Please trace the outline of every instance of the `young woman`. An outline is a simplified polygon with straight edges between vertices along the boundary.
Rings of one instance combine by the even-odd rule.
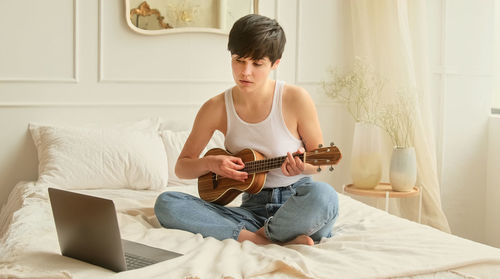
[[[229,35],[228,48],[231,54],[231,65],[235,86],[205,102],[198,112],[191,132],[178,159],[175,170],[179,178],[197,178],[209,172],[243,182],[249,177],[243,170],[244,164],[240,158],[227,155],[212,155],[198,158],[216,129],[225,134],[225,148],[233,155],[246,148],[255,150],[267,157],[288,156],[280,169],[271,170],[267,175],[263,190],[256,194],[244,193],[241,207],[227,207],[207,202],[196,197],[177,192],[165,192],[159,196],[155,205],[155,212],[161,224],[166,228],[179,229],[202,234],[205,238],[210,236],[220,240],[230,238],[240,241],[249,240],[257,244],[301,244],[312,245],[323,237],[330,237],[332,227],[338,214],[338,199],[334,188],[326,183],[313,181],[309,175],[316,173],[316,167],[305,163],[299,158],[291,156],[293,152],[301,153],[315,149],[324,142],[315,106],[309,94],[302,88],[270,79],[269,73],[278,67],[286,41],[284,31],[277,22],[264,16],[252,14],[239,19],[233,26]]]

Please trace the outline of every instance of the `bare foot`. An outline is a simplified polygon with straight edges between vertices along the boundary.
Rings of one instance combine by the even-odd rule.
[[[290,241],[283,244],[283,245],[298,244],[308,245],[310,246],[314,245],[314,242],[311,237],[310,237],[306,235],[299,235],[294,239]]]
[[[238,241],[241,242],[248,240],[256,244],[262,245],[271,244],[272,242],[270,241],[264,236],[259,233],[255,232],[256,233],[243,229],[242,229],[238,237]]]
[[[251,232],[247,230],[243,229],[240,233],[238,240],[240,242],[244,242],[242,241],[248,240],[256,244],[263,245],[272,244],[273,242],[269,240],[268,240],[263,231],[263,229],[261,229],[255,232]],[[307,245],[311,246],[314,245],[314,241],[309,236],[305,235],[299,235],[294,239],[288,242],[284,243],[275,243],[273,244],[285,245],[300,244]]]

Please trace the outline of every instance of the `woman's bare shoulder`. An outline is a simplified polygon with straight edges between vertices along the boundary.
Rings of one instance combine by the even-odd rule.
[[[225,106],[224,93],[221,93],[209,99],[204,103],[200,109],[200,112],[211,113],[217,113],[224,109],[225,112]]]
[[[196,124],[194,128],[196,129],[200,128],[207,129],[212,132],[215,130],[225,131],[226,124],[226,111],[225,106],[224,93],[221,93],[207,100],[201,107],[198,112],[195,123]]]
[[[307,91],[307,90],[299,86],[291,84],[286,84],[283,90],[283,102],[288,106],[296,107],[298,106],[307,105],[311,105],[312,103],[312,99],[310,95]]]

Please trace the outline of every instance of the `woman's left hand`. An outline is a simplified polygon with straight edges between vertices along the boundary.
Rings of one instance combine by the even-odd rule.
[[[298,157],[293,157],[291,153],[287,152],[287,157],[281,167],[282,173],[286,176],[293,176],[301,174],[304,170],[305,169],[305,165],[303,161]],[[302,154],[306,151],[302,147],[297,150],[297,154]]]

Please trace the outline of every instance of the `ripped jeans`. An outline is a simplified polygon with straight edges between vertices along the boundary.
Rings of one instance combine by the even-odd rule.
[[[220,240],[231,238],[237,240],[241,230],[245,229],[254,232],[265,226],[265,233],[268,239],[274,242],[287,242],[302,234],[308,235],[317,243],[324,237],[331,237],[332,228],[338,215],[338,199],[337,194],[333,187],[326,183],[313,181],[310,177],[305,177],[289,186],[274,188],[266,188],[256,194],[243,193],[241,207],[227,207],[207,202],[201,199],[185,193],[168,191],[163,193],[158,197],[154,207],[157,218],[162,226],[171,229],[178,229],[198,233],[206,237],[213,237]]]

